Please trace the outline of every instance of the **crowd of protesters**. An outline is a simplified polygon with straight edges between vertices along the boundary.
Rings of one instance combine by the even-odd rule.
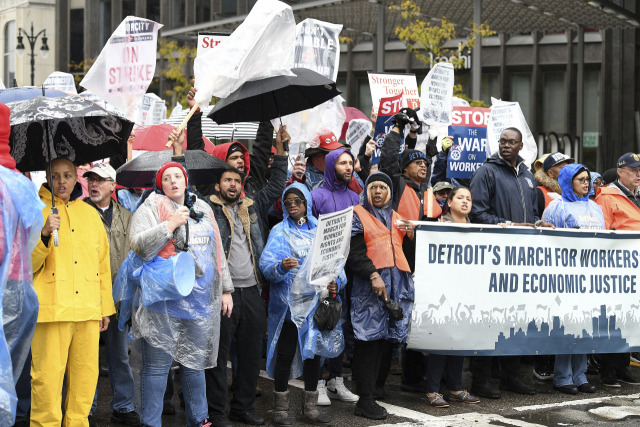
[[[375,144],[368,137],[357,154],[331,134],[323,135],[288,169],[286,146],[290,138],[284,125],[275,132],[270,123],[261,123],[251,152],[239,141],[218,145],[213,154],[230,166],[209,184],[191,187],[182,149],[204,150],[199,110],[188,122],[187,136],[174,130],[169,137],[174,157],[157,169],[152,189],[116,189],[116,172],[109,164],[98,163],[83,172],[89,196],[82,200],[77,166],[70,159],[55,158],[37,197],[25,177],[18,173],[8,150],[9,110],[0,104],[0,207],[3,213],[0,230],[0,256],[2,263],[4,330],[13,360],[31,360],[22,366],[13,366],[18,394],[16,425],[51,426],[91,426],[96,408],[100,331],[103,335],[112,399],[112,423],[160,427],[163,416],[176,413],[171,403],[173,363],[179,372],[187,426],[264,425],[264,416],[253,409],[264,353],[267,375],[274,379],[272,423],[279,426],[293,426],[287,381],[302,376],[304,384],[303,417],[306,424],[331,425],[331,418],[318,408],[336,399],[354,403],[354,415],[376,420],[386,419],[387,411],[376,402],[383,399],[394,353],[400,350],[403,372],[401,390],[425,394],[427,405],[440,408],[455,402],[477,405],[481,398],[498,399],[504,390],[532,396],[537,390],[520,376],[521,357],[470,357],[472,381],[468,392],[462,382],[464,357],[406,350],[414,298],[415,244],[414,222],[420,220],[559,228],[640,230],[640,157],[632,152],[620,156],[615,169],[601,175],[561,153],[550,153],[535,161],[533,175],[519,154],[523,147],[522,132],[510,126],[500,134],[499,149],[467,180],[447,180],[445,170],[451,139],[443,138],[440,152],[433,137],[423,151],[414,148],[422,127],[415,110],[404,109],[394,117],[392,130],[386,135],[377,167],[371,167]],[[350,247],[344,270],[322,287],[340,303],[341,322],[324,332],[311,310],[303,310],[295,303],[305,285],[304,262],[312,247],[319,215],[354,207]],[[630,354],[605,354],[595,358],[584,355],[538,356],[533,374],[541,380],[553,379],[553,387],[564,394],[594,393],[597,388],[586,379],[587,369],[598,369],[604,386],[620,387],[619,383],[640,384],[629,368]],[[17,301],[35,306],[34,287],[38,302],[37,320],[9,316]],[[344,386],[343,361],[349,360],[357,393]],[[137,385],[129,362],[130,352],[138,352],[142,362]],[[59,211],[51,214],[52,192]],[[134,407],[135,390],[139,390],[139,407]],[[317,296],[304,304],[319,305]],[[29,268],[33,268],[33,287],[29,282]],[[187,97],[192,107],[195,89]],[[491,380],[500,377],[499,389]],[[229,386],[228,361],[232,366]]]

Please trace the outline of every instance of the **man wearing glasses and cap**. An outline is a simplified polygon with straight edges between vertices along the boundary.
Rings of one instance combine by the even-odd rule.
[[[96,163],[82,176],[87,179],[89,195],[84,201],[95,208],[99,214],[108,237],[109,245],[111,272],[111,278],[112,284],[122,263],[127,256],[130,249],[128,234],[132,214],[112,198],[115,188],[116,171],[107,163]],[[106,350],[105,354],[109,373],[109,379],[113,394],[110,406],[112,410],[111,421],[127,425],[139,425],[139,416],[134,410],[133,398],[134,394],[134,381],[129,362],[128,349],[128,330],[120,331],[115,316],[113,316],[103,337],[105,341]],[[97,389],[96,391],[91,413],[97,408]]]
[[[634,153],[626,153],[617,160],[617,179],[607,186],[601,187],[596,195],[595,202],[602,207],[606,229],[613,230],[640,230],[640,180],[640,156]],[[636,385],[640,385],[640,379],[631,373],[628,368],[630,363],[629,353],[601,354],[601,366],[600,373],[603,384],[609,387],[620,387],[620,382]]]

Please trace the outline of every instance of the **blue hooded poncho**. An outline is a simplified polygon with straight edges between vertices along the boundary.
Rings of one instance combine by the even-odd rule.
[[[303,360],[312,358],[318,355],[325,357],[337,357],[344,349],[344,341],[340,324],[333,331],[322,332],[318,331],[313,316],[317,307],[320,296],[313,285],[309,284],[307,292],[312,300],[307,311],[302,313],[298,304],[292,305],[290,296],[293,283],[305,282],[296,276],[303,273],[304,262],[313,245],[318,220],[311,215],[312,197],[305,185],[296,182],[284,189],[282,196],[284,220],[273,228],[260,258],[259,266],[266,279],[270,281],[270,291],[268,325],[267,361],[266,370],[268,375],[273,379],[277,352],[277,345],[284,320],[293,321],[298,328],[298,349],[292,365],[290,378],[296,378],[302,375]],[[307,222],[301,226],[296,224],[290,217],[284,205],[285,196],[294,189],[300,191],[306,200]],[[292,257],[297,259],[299,267],[286,271],[281,268],[282,259]],[[336,280],[339,288],[343,287],[346,282],[346,275],[342,270]]]
[[[31,254],[39,239],[44,220],[41,212],[44,206],[38,195],[35,185],[27,178],[19,173],[0,165],[0,288],[2,327],[0,331],[0,425],[12,425],[15,421],[17,398],[15,388],[15,384],[23,369],[30,369],[29,365],[24,367],[37,321],[38,309],[38,299],[33,284]]]
[[[544,222],[548,222],[559,228],[601,229],[605,229],[604,219],[601,207],[593,201],[589,199],[588,195],[583,197],[579,197],[574,193],[572,182],[574,177],[583,171],[590,172],[583,164],[576,163],[566,165],[562,168],[559,174],[558,181],[562,189],[562,197],[552,201],[545,210],[542,218]],[[592,184],[590,183],[590,193],[592,190]]]
[[[355,336],[358,340],[369,341],[385,339],[397,342],[405,342],[408,336],[409,325],[414,301],[414,284],[410,273],[402,271],[395,267],[377,269],[385,285],[388,298],[398,302],[403,309],[404,316],[401,321],[391,320],[385,308],[373,291],[370,281],[354,275],[351,297],[351,317]],[[363,207],[391,230],[391,223],[393,194],[390,194],[389,201],[381,208],[376,208],[369,203],[367,193],[369,182],[375,177],[381,175],[390,187],[389,191],[393,192],[391,182],[387,175],[380,171],[370,175],[360,196],[360,203]],[[352,227],[352,236],[364,233],[363,227],[358,215],[354,211]]]

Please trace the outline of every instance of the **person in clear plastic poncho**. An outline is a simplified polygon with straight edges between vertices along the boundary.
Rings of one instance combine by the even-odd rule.
[[[288,415],[288,395],[287,386],[289,379],[299,377],[302,373],[305,384],[303,415],[306,421],[318,425],[330,424],[330,419],[317,410],[317,387],[321,357],[335,357],[343,351],[344,343],[341,326],[337,325],[332,331],[319,331],[313,317],[320,298],[326,295],[322,286],[318,289],[306,281],[309,263],[305,261],[312,247],[318,220],[311,215],[312,197],[305,185],[294,183],[283,191],[282,199],[284,220],[273,228],[260,259],[260,269],[271,284],[270,289],[267,358],[267,374],[275,380],[273,423],[280,426],[294,425]],[[337,279],[325,286],[329,293],[334,294],[347,283],[344,273],[341,268]]]
[[[131,318],[135,340],[141,338],[142,350],[141,421],[143,425],[160,426],[161,422],[163,399],[168,371],[173,359],[181,365],[180,375],[185,394],[187,426],[207,425],[208,415],[204,370],[215,366],[217,358],[221,315],[230,315],[232,308],[231,292],[233,288],[221,246],[217,224],[208,205],[187,191],[187,174],[182,165],[176,162],[167,162],[158,170],[155,181],[156,190],[140,205],[132,220],[130,233],[132,250],[120,270],[114,285],[114,300],[121,302],[120,315],[120,328]],[[189,236],[187,247],[186,228]]]

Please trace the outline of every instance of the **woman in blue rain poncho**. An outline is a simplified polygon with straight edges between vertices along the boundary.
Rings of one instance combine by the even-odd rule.
[[[355,339],[352,367],[359,397],[354,414],[372,419],[384,419],[387,415],[386,410],[374,401],[374,396],[384,395],[383,389],[390,367],[392,344],[406,342],[414,298],[414,287],[408,262],[402,250],[402,242],[405,235],[413,236],[413,227],[410,222],[403,220],[392,208],[392,183],[390,178],[380,171],[370,175],[360,196],[360,203],[354,209],[351,244],[348,262],[354,274],[351,296],[351,315]],[[402,319],[392,320],[384,302],[390,299],[402,306]]]
[[[605,229],[605,223],[601,207],[589,198],[592,182],[589,170],[583,164],[573,163],[565,166],[560,170],[558,181],[562,189],[562,197],[551,202],[544,212],[542,219],[558,228],[573,228],[599,230]],[[587,366],[587,356],[579,354],[558,354],[555,358],[553,383],[556,390],[568,394],[577,394],[578,392],[595,393],[595,386],[589,384],[586,376]]]
[[[114,301],[121,301],[120,326],[131,316],[134,339],[140,339],[142,348],[141,397],[140,421],[143,425],[160,426],[166,380],[173,359],[179,363],[181,382],[185,390],[186,426],[209,426],[205,384],[204,369],[214,367],[217,360],[221,313],[230,316],[232,307],[231,293],[233,288],[222,249],[218,227],[208,204],[187,191],[187,172],[179,162],[167,162],[161,166],[156,175],[155,190],[141,204],[132,218],[130,232],[132,250],[120,269],[114,285]]]
[[[267,374],[274,379],[274,402],[273,423],[279,426],[289,426],[294,425],[288,415],[288,395],[287,386],[289,379],[303,375],[305,386],[305,396],[303,410],[304,421],[319,425],[327,425],[331,423],[330,418],[317,410],[318,393],[317,388],[321,357],[334,357],[341,353],[344,345],[340,324],[331,331],[323,332],[319,331],[313,317],[320,293],[315,293],[314,285],[309,284],[304,280],[306,271],[304,262],[312,247],[318,220],[311,215],[312,198],[306,187],[298,183],[294,183],[284,190],[282,197],[284,219],[272,229],[259,263],[261,271],[270,282],[269,316],[267,356]],[[296,304],[292,305],[291,288],[299,285],[309,289],[314,298],[306,311]],[[334,294],[346,283],[345,273],[340,272],[338,278],[327,285],[329,293]]]

